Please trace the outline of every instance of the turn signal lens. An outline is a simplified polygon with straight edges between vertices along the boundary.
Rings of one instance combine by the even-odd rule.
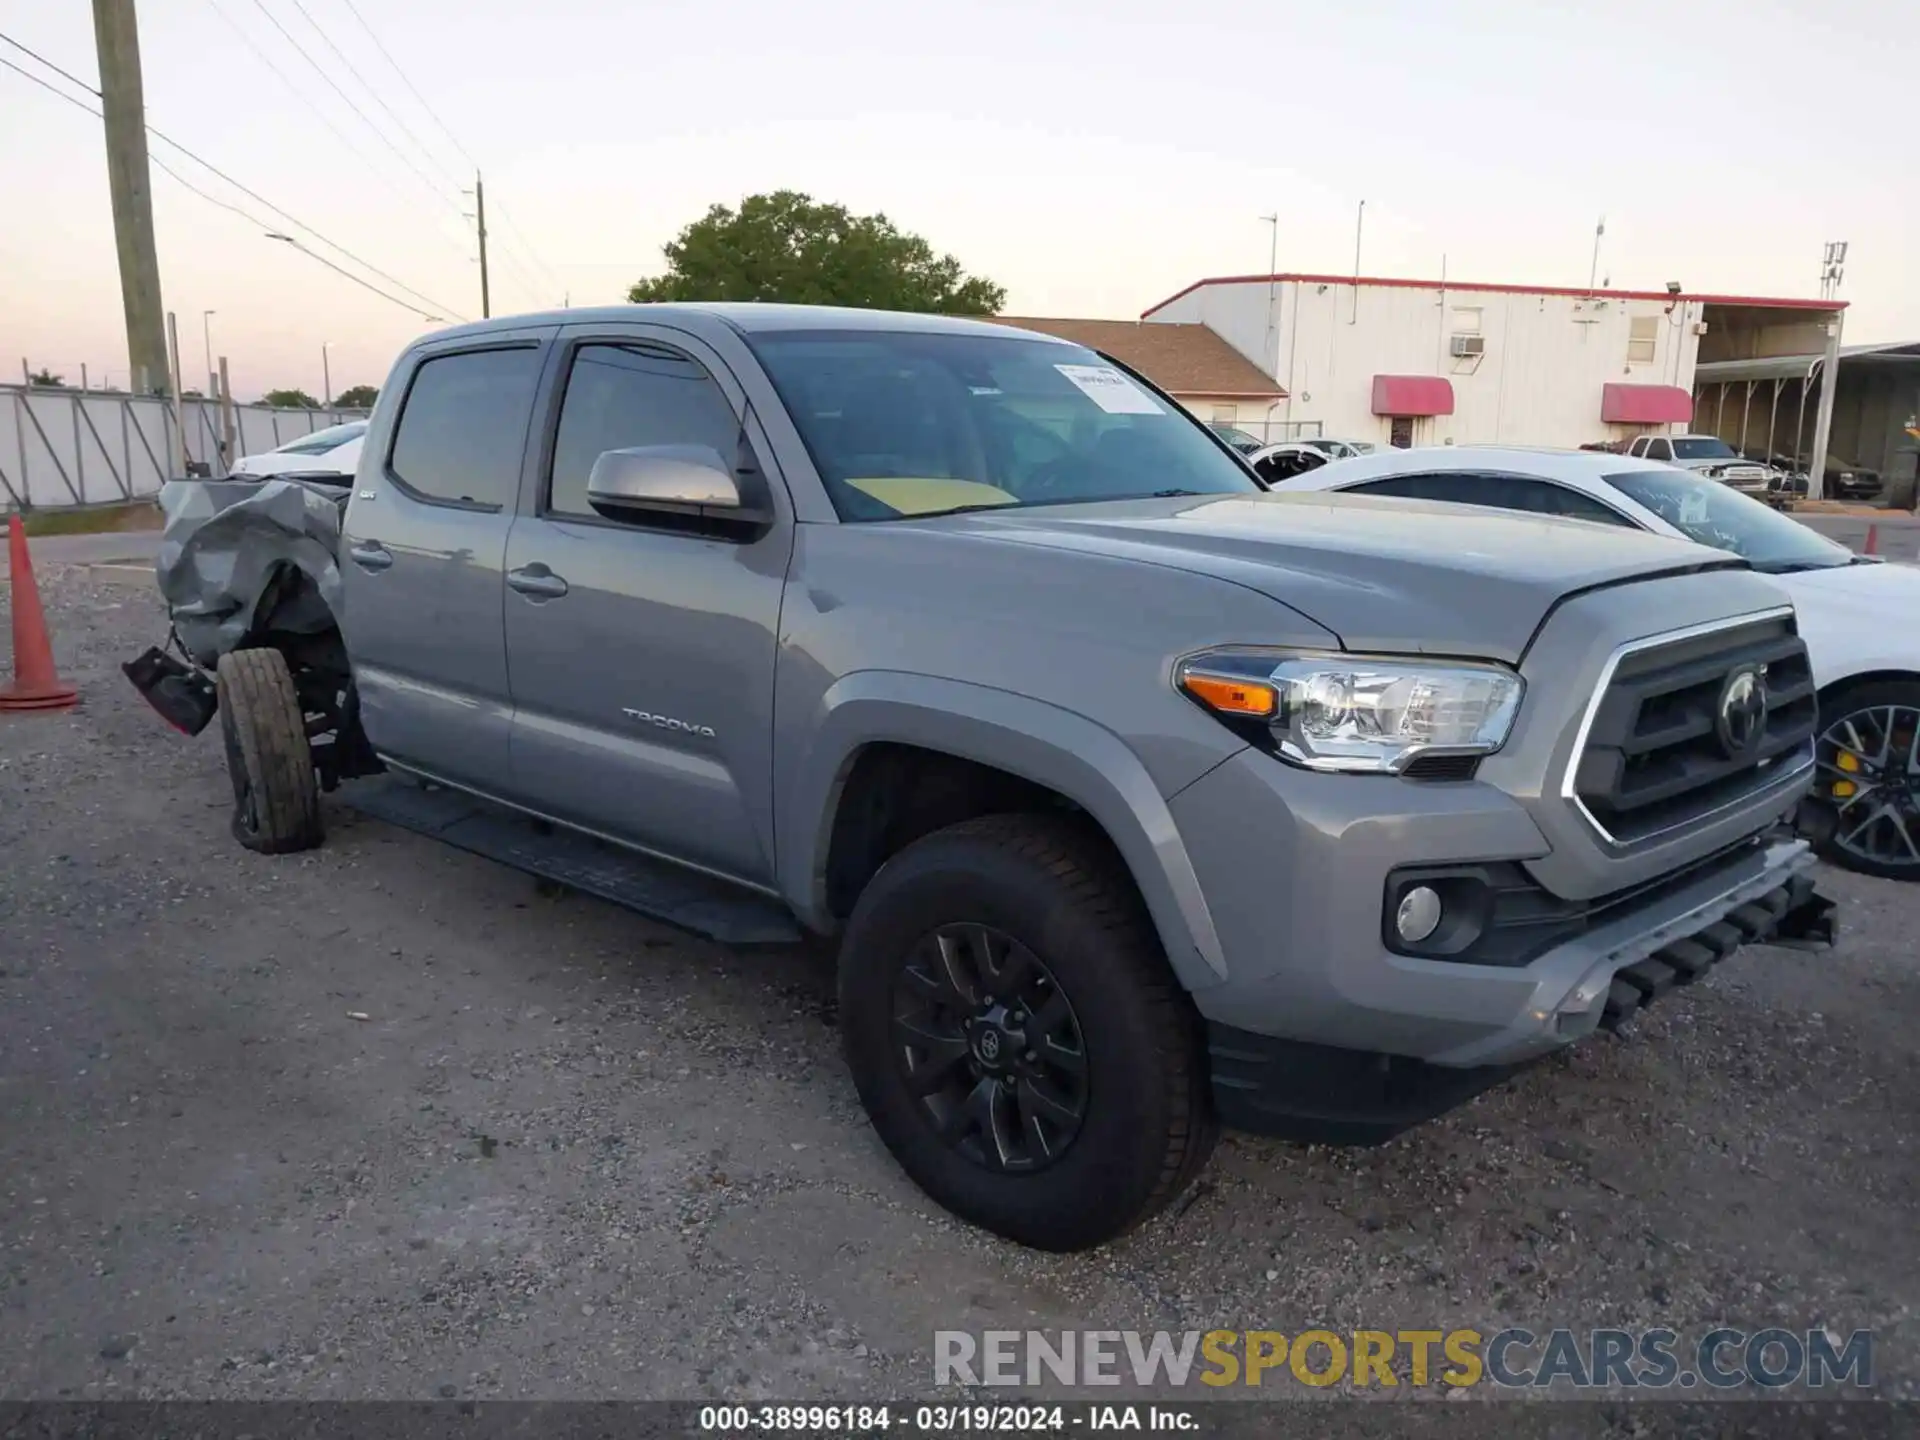
[[[1278,693],[1272,686],[1256,680],[1187,671],[1180,676],[1180,684],[1193,698],[1220,714],[1255,719],[1269,719],[1278,712]]]

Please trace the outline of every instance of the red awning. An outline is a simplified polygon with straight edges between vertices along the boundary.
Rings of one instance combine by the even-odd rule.
[[[1372,414],[1393,417],[1421,417],[1454,414],[1454,397],[1450,382],[1445,377],[1379,374],[1372,379]]]
[[[1605,423],[1651,425],[1689,422],[1692,417],[1692,398],[1686,390],[1670,386],[1607,383],[1603,388],[1601,420]]]

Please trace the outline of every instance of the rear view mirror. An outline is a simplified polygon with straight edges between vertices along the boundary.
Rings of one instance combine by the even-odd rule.
[[[734,474],[720,454],[710,447],[697,445],[667,445],[610,450],[599,455],[588,474],[587,499],[595,511],[610,519],[637,518],[645,511],[725,516],[742,511],[742,494]]]

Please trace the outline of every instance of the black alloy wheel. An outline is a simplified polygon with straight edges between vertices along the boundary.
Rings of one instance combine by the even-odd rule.
[[[1890,879],[1920,880],[1920,681],[1875,682],[1843,695],[1823,709],[1823,728],[1816,744],[1817,781],[1814,793],[1832,807],[1832,828],[1820,847],[1827,859],[1858,872]]]
[[[1104,836],[1082,817],[1045,813],[1008,813],[964,821],[917,839],[887,860],[863,889],[843,932],[839,962],[839,1016],[848,1063],[863,1105],[887,1149],[929,1196],[958,1216],[1022,1244],[1059,1252],[1106,1244],[1161,1210],[1198,1176],[1215,1139],[1203,1023],[1169,965],[1153,923],[1124,863]]]
[[[1058,1161],[1078,1138],[1089,1104],[1086,1046],[1074,1008],[1051,970],[1028,948],[997,929],[983,924],[953,923],[935,928],[910,952],[895,981],[892,1028],[904,1077],[942,1141],[988,1171],[1034,1173]]]

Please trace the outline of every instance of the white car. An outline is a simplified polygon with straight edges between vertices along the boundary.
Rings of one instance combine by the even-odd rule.
[[[1864,558],[1725,484],[1667,464],[1612,454],[1487,446],[1393,449],[1327,464],[1274,486],[1280,492],[1337,491],[1479,505],[1604,525],[1629,526],[1730,551],[1778,581],[1794,602],[1819,694],[1821,729],[1816,745],[1818,774],[1808,826],[1822,854],[1836,863],[1870,875],[1920,881],[1920,635],[1911,622],[1920,609],[1920,569]]]
[[[276,475],[353,474],[369,422],[360,420],[321,429],[262,454],[243,457],[233,465],[229,475],[236,478],[259,478]]]

